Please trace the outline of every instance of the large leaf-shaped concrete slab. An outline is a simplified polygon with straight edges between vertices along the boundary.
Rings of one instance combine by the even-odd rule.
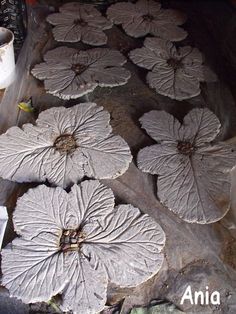
[[[205,224],[214,222],[220,220],[227,212],[229,208],[230,184],[230,171],[236,163],[236,147],[222,143],[212,143],[219,131],[220,127],[220,123],[216,116],[207,109],[194,109],[185,116],[182,124],[171,115],[163,111],[152,111],[146,114],[140,119],[142,126],[150,136],[154,138],[158,143],[140,150],[137,161],[140,169],[145,172],[158,175],[157,181],[158,189],[157,193],[162,203],[184,220],[188,222]]]
[[[112,23],[104,17],[101,14],[96,8],[91,5],[85,4],[81,4],[76,2],[72,2],[64,5],[59,8],[60,13],[53,13],[47,17],[47,21],[54,26],[53,31],[53,35],[56,40],[62,42],[77,42],[81,41],[87,44],[97,46],[102,45],[107,43],[107,37],[103,30],[108,29],[112,27]]]
[[[107,15],[110,20],[116,24],[121,24],[123,28],[127,34],[133,37],[142,37],[148,34],[151,34],[158,37],[174,41],[178,41],[182,40],[187,36],[187,32],[183,29],[178,26],[181,25],[185,22],[186,18],[185,15],[176,10],[169,9],[167,10],[161,9],[161,3],[150,0],[140,0],[135,3],[125,2],[121,2],[114,4],[109,7],[107,11]]]
[[[136,49],[130,52],[130,57],[133,62],[139,66],[149,70],[146,78],[149,86],[155,89],[157,93],[169,97],[173,99],[182,100],[196,96],[200,94],[200,82],[205,81],[207,78],[209,72],[208,68],[203,65],[203,58],[201,52],[196,48],[186,46],[178,48],[172,43],[170,41],[157,38],[147,38],[144,42],[144,47]]]
[[[105,48],[95,48],[83,51],[71,48],[64,47],[60,47],[47,52],[44,56],[44,62],[37,65],[32,69],[32,74],[37,78],[44,81],[46,91],[49,93],[64,99],[75,99],[93,91],[97,87],[113,87],[126,84],[130,77],[130,72],[122,67],[126,62],[125,57],[118,51]]]
[[[161,267],[164,257],[162,252],[165,242],[165,234],[159,225],[147,215],[141,215],[139,209],[129,205],[121,205],[114,208],[114,196],[111,190],[96,180],[85,181],[79,185],[74,185],[69,193],[65,192],[62,188],[52,188],[42,185],[30,190],[18,200],[13,219],[16,232],[22,237],[16,239],[3,250],[2,268],[3,272],[3,283],[9,290],[11,295],[29,303],[48,300],[58,293],[62,294],[62,309],[66,311],[71,310],[75,313],[94,314],[100,311],[105,307],[108,281],[124,287],[131,287],[141,284],[157,273]]]
[[[48,180],[51,183],[60,186],[65,187],[79,181],[85,176],[99,179],[106,178],[114,178],[124,173],[127,169],[132,158],[129,148],[125,141],[120,136],[111,134],[111,127],[109,124],[109,113],[94,103],[83,103],[67,109],[63,107],[49,109],[41,113],[36,121],[36,125],[26,124],[22,128],[14,127],[10,128],[6,133],[0,136],[0,176],[6,179],[19,182],[42,181]]]

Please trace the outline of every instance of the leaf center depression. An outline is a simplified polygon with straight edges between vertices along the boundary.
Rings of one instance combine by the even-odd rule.
[[[177,147],[178,151],[182,154],[185,155],[189,155],[189,156],[193,153],[195,149],[193,145],[191,145],[193,144],[187,141],[179,141]]]
[[[74,136],[69,134],[63,134],[56,138],[56,139],[54,143],[54,146],[56,150],[63,154],[63,153],[70,154],[68,153],[73,153],[77,147],[77,145]]]
[[[173,68],[175,70],[180,69],[182,66],[183,65],[181,60],[175,59],[176,58],[171,58],[167,60],[167,64]]]
[[[150,22],[153,21],[154,17],[150,14],[146,14],[142,16],[144,21]]]
[[[80,18],[74,20],[74,25],[81,26],[86,26],[88,23],[82,19],[78,19]]]
[[[73,71],[77,74],[81,74],[83,72],[87,69],[87,66],[79,63],[75,64],[73,64],[71,68],[72,70]]]
[[[85,238],[85,234],[80,230],[79,229],[75,230],[71,229],[66,229],[65,231],[64,229],[60,239],[60,249],[63,251],[79,251],[83,242]]]

